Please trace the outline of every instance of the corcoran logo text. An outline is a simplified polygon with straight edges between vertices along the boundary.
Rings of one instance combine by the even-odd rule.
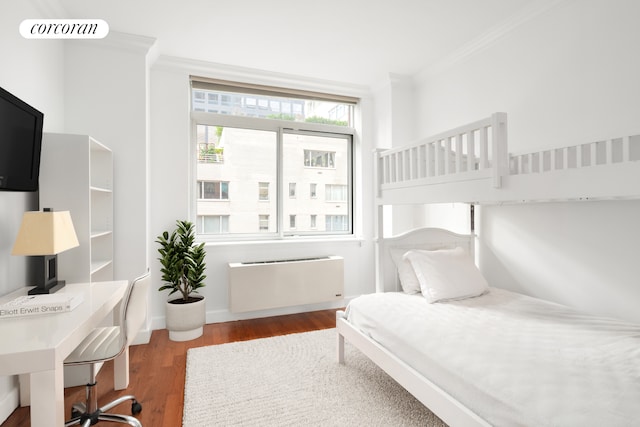
[[[21,22],[19,30],[21,35],[25,38],[32,39],[100,39],[105,37],[109,32],[109,26],[104,20],[98,19],[27,19]]]

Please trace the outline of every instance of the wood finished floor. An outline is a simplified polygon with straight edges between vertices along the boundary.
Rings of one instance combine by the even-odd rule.
[[[324,329],[335,327],[335,309],[258,319],[245,320],[205,325],[203,337],[187,342],[173,342],[168,339],[168,332],[164,330],[153,331],[149,344],[130,347],[130,384],[126,390],[113,391],[113,363],[107,361],[98,375],[98,405],[103,404],[123,395],[134,394],[144,407],[138,418],[145,427],[178,427],[182,425],[183,396],[186,370],[186,353],[189,348]],[[6,421],[2,423],[2,427],[23,427],[30,426],[29,407],[16,409]],[[85,387],[73,387],[65,390],[65,418],[69,418],[71,405],[76,402],[85,400]],[[130,403],[123,403],[109,412],[130,414]],[[97,425],[117,425],[112,423],[102,422]]]

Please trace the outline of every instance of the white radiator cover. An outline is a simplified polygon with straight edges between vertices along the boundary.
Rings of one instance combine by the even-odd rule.
[[[230,311],[236,313],[318,303],[335,301],[343,299],[344,283],[344,259],[336,255],[316,258],[259,262],[229,263],[229,299]]]

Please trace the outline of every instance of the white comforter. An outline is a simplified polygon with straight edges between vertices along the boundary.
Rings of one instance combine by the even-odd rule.
[[[640,426],[640,326],[606,318],[583,315],[565,307],[492,287],[489,293],[479,297],[453,302],[429,304],[420,296],[401,293],[377,293],[356,298],[349,305],[347,311],[348,320],[373,339],[388,349],[490,423],[497,426]]]

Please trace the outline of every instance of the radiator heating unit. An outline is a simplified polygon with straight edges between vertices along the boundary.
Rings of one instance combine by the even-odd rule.
[[[334,301],[343,299],[344,283],[344,265],[343,258],[338,256],[328,256],[324,257],[254,262],[229,263],[229,297],[230,311],[236,313]]]

